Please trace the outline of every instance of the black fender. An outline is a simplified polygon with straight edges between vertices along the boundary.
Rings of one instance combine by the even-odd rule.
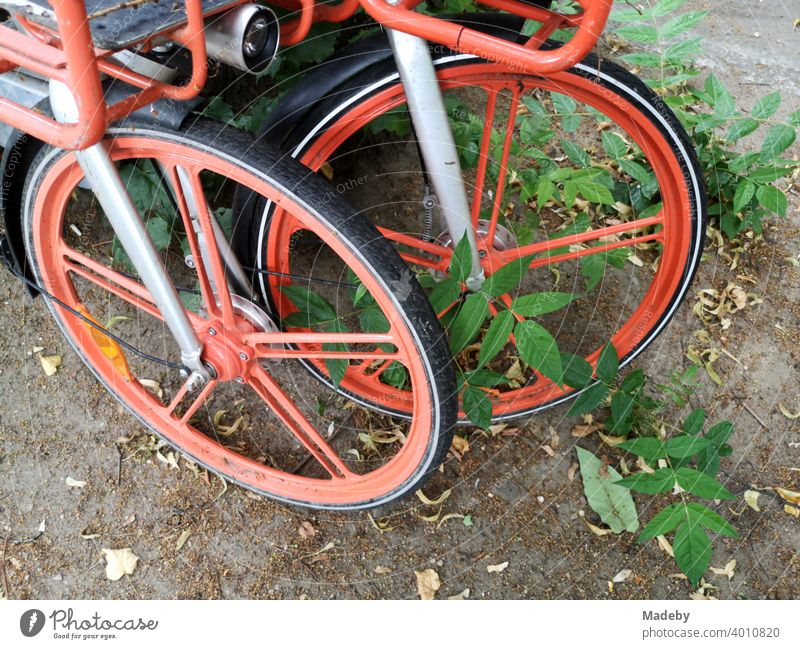
[[[5,251],[16,271],[23,274],[30,281],[36,281],[28,267],[22,219],[23,210],[22,201],[25,182],[31,164],[45,143],[19,130],[14,130],[9,137],[0,162],[0,171],[2,175],[2,189],[0,193],[0,217],[4,222],[6,240]],[[126,118],[126,122],[151,125],[160,124],[173,129],[180,129],[185,119],[204,102],[201,98],[182,101],[168,100],[160,100],[142,108]],[[120,82],[106,84],[105,98],[108,103],[112,104],[138,90]],[[46,97],[32,108],[38,111],[50,115],[49,101]],[[39,292],[27,284],[30,294],[35,297]]]
[[[337,88],[361,72],[392,57],[386,33],[380,29],[374,33],[347,46],[332,57],[309,71],[288,91],[278,101],[270,111],[258,134],[276,147],[284,146],[292,131],[313,108]],[[519,41],[524,22],[524,18],[506,13],[479,12],[462,14],[446,17],[451,21],[514,42]],[[531,0],[531,5],[548,6],[552,0]],[[430,44],[431,49],[442,49],[442,45]]]

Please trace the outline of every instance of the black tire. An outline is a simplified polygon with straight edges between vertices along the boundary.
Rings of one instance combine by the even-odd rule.
[[[414,491],[429,474],[438,467],[450,447],[457,414],[457,401],[454,370],[445,335],[422,289],[413,277],[409,285],[409,270],[391,244],[381,236],[375,227],[342,200],[332,201],[326,182],[298,163],[279,154],[263,144],[256,144],[250,135],[201,117],[179,132],[149,125],[124,124],[109,131],[107,138],[132,134],[135,130],[137,136],[181,143],[225,159],[260,176],[283,194],[304,203],[324,227],[334,232],[353,254],[357,255],[390,296],[398,315],[410,330],[426,370],[430,401],[434,406],[431,430],[423,460],[412,475],[402,484],[379,498],[344,505],[292,500],[261,491],[231,475],[223,474],[226,479],[265,496],[292,504],[322,509],[362,509],[388,503]],[[70,153],[47,146],[42,149],[31,164],[22,197],[23,225],[30,267],[37,281],[43,281],[33,242],[33,201],[54,162]],[[167,438],[132,409],[90,363],[67,331],[63,319],[64,311],[49,298],[46,303],[58,325],[80,357],[103,385],[147,427],[171,444],[180,447],[176,440]],[[199,458],[193,457],[194,461],[214,471],[221,472],[209,466]],[[399,293],[391,288],[401,283],[405,290]]]
[[[658,96],[638,78],[617,64],[590,54],[581,62],[565,72],[591,80],[607,92],[620,96],[637,107],[647,120],[654,124],[669,143],[670,153],[677,161],[683,173],[691,204],[687,213],[691,224],[691,246],[679,286],[670,299],[668,307],[659,314],[640,343],[629,351],[621,360],[621,366],[627,365],[646,349],[664,329],[675,313],[677,307],[686,294],[699,265],[707,220],[705,186],[694,148],[686,132],[675,115]],[[399,83],[396,67],[391,59],[374,66],[351,79],[310,108],[308,113],[289,134],[285,134],[282,146],[287,155],[299,159],[325,131],[327,124],[336,120],[336,115]],[[248,238],[235,241],[241,254],[251,256],[255,263],[258,250],[254,243],[269,235],[269,220],[259,218],[257,211],[246,211],[242,214],[241,233]],[[436,70],[447,70],[457,67],[471,65],[482,61],[477,57],[434,48],[433,59]],[[492,419],[498,421],[526,416],[576,397],[576,391],[535,407]],[[546,48],[556,48],[560,43],[548,42]]]

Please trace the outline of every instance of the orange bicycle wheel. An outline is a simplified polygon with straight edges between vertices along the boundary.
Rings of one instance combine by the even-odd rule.
[[[638,79],[615,64],[590,56],[569,70],[547,77],[530,76],[468,55],[436,50],[434,60],[460,152],[486,277],[513,260],[534,255],[521,284],[500,300],[506,308],[521,294],[558,290],[576,296],[566,307],[537,319],[552,333],[562,353],[579,355],[595,365],[602,347],[611,340],[623,365],[631,362],[663,331],[686,292],[700,260],[705,227],[705,190],[692,145],[672,111]],[[405,107],[404,93],[391,60],[359,74],[318,103],[286,138],[284,149],[313,170],[324,168],[342,194],[363,210],[418,272],[441,278],[447,271],[454,250],[446,232],[425,231],[422,202],[425,179]],[[506,381],[490,391],[494,422],[527,415],[575,396],[576,390],[563,388],[534,368],[517,366],[512,337],[490,367]],[[280,214],[243,211],[252,221],[238,249],[247,251],[257,265],[281,256],[290,242]],[[476,351],[467,349],[457,360],[464,372],[477,367]],[[266,283],[261,287],[266,300],[274,298]]]
[[[43,149],[29,171],[23,202],[29,256],[34,273],[47,293],[110,331],[140,352],[132,353],[51,299],[47,304],[67,339],[106,388],[148,427],[187,456],[236,483],[281,501],[320,508],[351,509],[387,503],[414,489],[439,462],[449,447],[456,410],[453,371],[441,330],[422,291],[390,244],[342,202],[332,200],[324,183],[293,162],[286,163],[244,135],[200,119],[187,130],[172,132],[148,127],[122,128],[111,133],[105,143],[163,256],[168,275],[180,293],[195,332],[204,345],[203,360],[212,370],[212,380],[194,393],[176,367],[180,355],[151,297],[134,272],[91,192],[80,187],[83,175],[71,152]],[[234,184],[244,184],[320,241],[311,258],[291,253],[295,271],[290,278],[277,266],[268,279],[290,299],[293,321],[284,324],[254,300],[230,291],[216,243],[201,251],[199,240],[214,241],[213,218],[225,229]],[[309,377],[299,361],[311,359],[337,385],[378,380],[375,368],[392,364],[403,378],[402,389],[382,390],[375,398],[402,400],[414,420],[401,422],[357,409]],[[367,301],[371,316],[386,323],[381,333],[363,333],[358,324]],[[188,205],[197,205],[194,221]],[[352,303],[357,292],[360,309]]]

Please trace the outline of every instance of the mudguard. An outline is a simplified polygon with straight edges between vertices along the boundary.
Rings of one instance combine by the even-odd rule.
[[[392,57],[386,33],[381,29],[371,35],[348,45],[332,57],[308,72],[283,96],[271,110],[258,134],[276,147],[283,145],[293,130],[308,112],[337,88],[361,72]],[[524,22],[523,18],[509,14],[480,12],[454,15],[446,17],[453,22],[465,25],[482,32],[515,41],[519,38]],[[532,5],[549,6],[551,0],[532,0]],[[431,43],[431,48],[441,48],[442,46]]]
[[[3,220],[7,242],[7,252],[17,271],[22,272],[29,280],[34,281],[34,277],[28,268],[22,220],[22,199],[25,182],[31,163],[45,143],[18,130],[14,130],[9,137],[0,164],[2,175],[2,189],[0,193],[0,216]],[[160,100],[133,113],[126,121],[142,124],[160,124],[173,129],[179,129],[188,115],[204,102],[201,98],[184,101]],[[106,98],[109,103],[115,103],[137,89],[118,82],[107,85]],[[40,112],[49,113],[49,99],[44,99],[34,107]],[[33,297],[39,293],[27,284],[30,293]]]

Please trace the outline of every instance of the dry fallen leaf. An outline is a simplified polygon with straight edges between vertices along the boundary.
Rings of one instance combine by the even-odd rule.
[[[68,487],[84,488],[87,484],[86,481],[77,480],[70,477],[67,477],[65,481]]]
[[[626,581],[631,575],[633,571],[630,569],[623,569],[615,575],[612,579],[612,583],[622,583]]]
[[[758,499],[761,494],[759,492],[751,490],[747,490],[744,494],[744,499],[747,505],[752,509],[757,512],[761,511],[758,503]]]
[[[92,540],[98,538],[99,538],[100,535],[96,533],[89,532],[89,531],[88,527],[83,529],[80,533],[81,538],[88,540]]]
[[[733,559],[726,564],[724,568],[720,568],[710,567],[710,569],[714,574],[727,576],[729,580],[733,578],[735,570],[737,563],[735,559]]]
[[[784,511],[788,514],[792,515],[796,518],[800,518],[800,509],[794,507],[790,505],[784,505]]]
[[[61,364],[62,360],[62,355],[54,355],[42,356],[40,353],[39,360],[47,377],[54,375]]]
[[[176,542],[176,551],[180,551],[183,546],[191,535],[191,531],[187,529],[182,532],[179,536]]]
[[[665,536],[661,535],[656,537],[659,547],[672,557],[674,557],[674,551],[671,543],[667,540]]]
[[[778,487],[775,487],[774,490],[779,495],[785,500],[791,503],[796,505],[800,505],[800,493]]]
[[[374,567],[374,572],[377,574],[382,574],[380,575],[388,574],[392,573],[392,569],[384,566],[379,566]]]
[[[441,586],[441,582],[439,576],[435,570],[429,568],[422,571],[415,571],[418,593],[421,600],[433,600],[435,594]]]
[[[116,581],[125,575],[131,575],[137,566],[139,558],[129,548],[125,548],[116,550],[102,547],[101,552],[104,556],[106,561],[106,575],[109,580]]]
[[[470,593],[470,589],[466,588],[461,592],[455,595],[451,596],[446,599],[450,600],[464,600],[469,598]]]
[[[568,479],[571,483],[574,479],[575,475],[579,467],[579,465],[577,462],[573,462],[568,469],[567,474]]]
[[[491,565],[487,565],[487,573],[500,573],[504,571],[508,566],[510,562],[506,561],[499,564]]]
[[[464,438],[455,434],[452,441],[452,447],[459,453],[463,455],[465,453],[469,450],[469,442]]]
[[[171,451],[164,455],[159,451],[157,451],[156,456],[158,460],[166,464],[173,469],[179,469],[178,463],[174,453]]]
[[[779,409],[784,416],[789,419],[796,419],[800,418],[800,410],[796,413],[792,413],[781,403],[779,403]]]
[[[146,388],[148,391],[156,396],[160,399],[163,398],[163,391],[161,387],[160,383],[152,379],[143,378],[138,380],[139,384]]]
[[[442,493],[438,498],[434,499],[428,498],[420,489],[416,491],[417,497],[425,504],[434,506],[443,503],[451,494],[451,490],[449,489]]]
[[[303,521],[298,530],[301,537],[305,539],[312,538],[316,535],[316,531],[312,524],[307,521]]]

